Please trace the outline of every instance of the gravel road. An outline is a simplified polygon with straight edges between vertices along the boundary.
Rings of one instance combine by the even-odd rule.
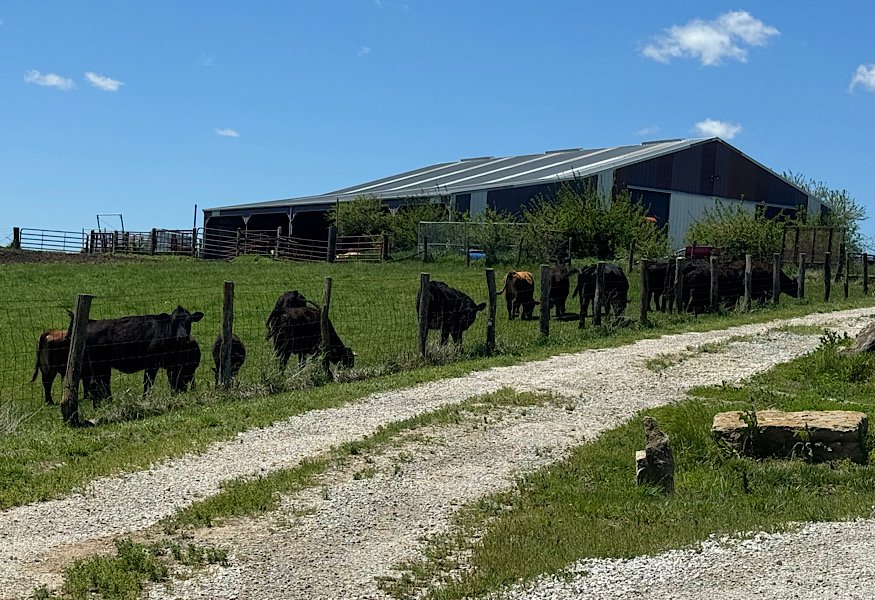
[[[817,346],[817,336],[800,336],[778,330],[783,325],[816,325],[854,333],[868,321],[873,309],[859,309],[703,333],[680,334],[609,349],[587,351],[516,366],[497,368],[402,390],[368,396],[355,404],[296,416],[266,428],[248,431],[201,454],[160,463],[145,471],[95,480],[81,493],[59,500],[13,508],[0,514],[0,597],[22,597],[41,582],[54,587],[59,581],[53,557],[90,548],[111,537],[143,530],[175,511],[217,491],[222,481],[293,466],[304,458],[318,455],[343,442],[362,438],[383,425],[505,387],[523,391],[549,391],[567,398],[569,405],[508,412],[484,427],[458,426],[433,431],[430,443],[410,442],[410,460],[381,456],[372,477],[356,478],[346,470],[329,474],[320,493],[289,498],[279,511],[261,519],[245,520],[207,534],[235,548],[229,568],[213,568],[168,590],[159,587],[149,591],[153,597],[276,598],[380,597],[373,577],[392,575],[392,565],[417,555],[423,537],[443,531],[459,505],[509,485],[514,475],[543,465],[561,456],[565,449],[591,439],[641,409],[681,399],[691,386],[737,381],[804,353]],[[684,361],[655,375],[643,365],[652,357],[686,352]],[[730,341],[724,353],[687,353],[689,346]]]

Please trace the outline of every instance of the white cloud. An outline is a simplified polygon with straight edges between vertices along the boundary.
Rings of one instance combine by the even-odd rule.
[[[372,53],[372,48],[365,46],[361,46],[356,49],[357,56],[360,58],[364,58],[368,56]]]
[[[213,131],[216,135],[224,137],[231,137],[235,138],[239,137],[239,133],[235,130],[230,128],[217,128]]]
[[[871,91],[875,91],[875,64],[870,65],[860,65],[855,72],[849,86],[849,91],[853,91],[858,84],[866,90]]]
[[[210,68],[215,66],[215,59],[214,55],[210,54],[211,53],[201,52],[199,60],[199,65]]]
[[[675,25],[665,31],[665,35],[655,37],[652,43],[645,46],[642,51],[644,55],[657,61],[667,63],[673,58],[689,57],[700,60],[704,66],[718,66],[724,58],[731,58],[743,62],[747,61],[747,50],[744,46],[765,46],[771,37],[781,34],[776,28],[765,24],[745,11],[733,11],[720,15],[713,21],[692,20],[685,25]]]
[[[84,74],[85,79],[93,86],[105,91],[115,92],[125,83],[105,76],[99,75],[90,71]]]
[[[648,136],[653,135],[659,132],[660,128],[657,126],[647,126],[637,131],[636,134],[638,136]]]
[[[72,79],[66,78],[53,73],[42,74],[39,70],[30,70],[25,74],[24,79],[25,82],[48,87],[54,87],[65,91],[74,89],[75,85]]]
[[[725,140],[730,140],[743,130],[740,124],[725,122],[713,119],[706,119],[695,124],[695,129],[699,135],[710,137],[719,137]]]

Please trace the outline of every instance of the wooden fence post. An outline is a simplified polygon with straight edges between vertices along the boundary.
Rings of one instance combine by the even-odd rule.
[[[863,252],[862,257],[863,287],[863,291],[864,295],[868,295],[869,291],[868,280],[868,254]]]
[[[830,300],[831,286],[831,252],[825,252],[824,257],[823,277],[824,279],[824,293],[823,297],[825,303]]]
[[[13,237],[12,244],[11,248],[16,250],[21,248],[21,229],[18,227],[13,227]]]
[[[418,316],[419,317],[418,344],[419,354],[424,357],[426,356],[426,347],[428,331],[428,318],[427,320],[429,305],[429,287],[430,275],[427,273],[421,273],[420,280]]]
[[[839,247],[839,252],[836,271],[835,278],[835,282],[838,283],[840,279],[844,272],[845,258],[847,253],[846,246],[844,242],[840,242]],[[832,238],[832,228],[830,231],[830,243],[828,249],[831,253],[832,248],[831,244]]]
[[[277,227],[276,234],[276,239],[274,251],[274,258],[279,260],[280,256],[281,240],[282,231],[282,227]]]
[[[87,325],[89,318],[91,302],[94,296],[86,294],[78,294],[76,308],[71,326],[70,350],[67,359],[61,408],[61,413],[64,421],[72,426],[79,426],[84,424],[78,414],[78,394],[85,347],[87,335]]]
[[[844,264],[843,297],[844,295],[844,299],[848,299],[849,297],[850,258],[849,254],[845,252],[843,264]]]
[[[806,263],[806,253],[799,253],[799,263],[797,277],[797,283],[798,299],[804,299],[805,295],[805,285]]]
[[[328,263],[334,263],[336,259],[337,230],[335,226],[331,225],[328,230],[328,235],[327,256],[326,258]]]
[[[157,229],[153,227],[151,231],[150,242],[150,255],[154,255],[157,249]]]
[[[648,273],[650,265],[650,261],[645,259],[641,261],[640,286],[640,294],[641,300],[640,305],[639,324],[645,324],[648,320],[647,314],[649,307],[649,299],[650,293],[649,286]]]
[[[225,281],[223,295],[222,330],[222,339],[220,347],[220,365],[219,382],[222,388],[228,388],[231,383],[231,373],[232,367],[231,363],[232,349],[233,322],[234,304],[234,283],[230,281]]]
[[[191,256],[195,258],[198,256],[198,230],[196,227],[192,229]]]
[[[750,312],[752,305],[752,256],[746,253],[745,258],[744,287],[744,310]]]
[[[709,295],[710,305],[713,310],[717,310],[719,303],[719,272],[717,264],[717,257],[713,256],[709,256],[709,272],[710,276]]]
[[[542,264],[540,267],[540,313],[539,318],[541,335],[545,337],[549,336],[550,310],[551,310],[549,298],[551,283],[551,274],[549,265]]]
[[[323,296],[320,314],[320,349],[323,355],[323,367],[326,373],[330,373],[330,364],[328,356],[331,346],[330,325],[329,314],[331,297],[333,281],[331,277],[325,277],[323,289]]]
[[[496,303],[497,305],[497,296],[494,269],[488,267],[485,272],[488,296],[487,318],[486,329],[486,349],[488,354],[492,354],[495,349]]]
[[[780,300],[781,286],[781,254],[777,253],[774,253],[772,263],[772,301],[774,304],[778,304]]]
[[[602,326],[602,306],[605,301],[604,278],[605,261],[598,261],[596,266],[595,279],[595,286],[593,306],[593,326]]]
[[[673,288],[674,296],[674,300],[678,314],[680,314],[684,306],[683,299],[683,264],[684,260],[683,257],[676,257],[675,262],[674,284]]]

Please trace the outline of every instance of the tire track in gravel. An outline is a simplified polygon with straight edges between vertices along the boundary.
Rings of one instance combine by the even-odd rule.
[[[783,333],[771,335],[763,353],[743,352],[728,362],[725,354],[698,356],[679,365],[676,378],[657,377],[643,366],[645,361],[661,354],[682,352],[689,346],[725,341],[738,336],[755,336],[784,325],[828,325],[853,332],[863,325],[872,308],[821,314],[709,332],[680,334],[640,341],[623,347],[580,352],[516,366],[495,368],[465,376],[368,396],[355,404],[298,415],[269,427],[243,432],[232,441],[216,444],[204,453],[162,462],[145,471],[96,479],[82,492],[63,499],[12,508],[0,514],[0,594],[26,595],[35,585],[56,583],[56,577],[39,571],[39,564],[60,548],[142,530],[200,498],[217,493],[223,481],[295,466],[304,458],[327,452],[331,447],[369,435],[381,426],[508,386],[519,391],[552,392],[575,400],[574,435],[566,439],[565,446],[583,441],[641,409],[682,398],[685,390],[698,385],[738,380],[805,353],[817,345],[816,336],[799,337]],[[515,467],[509,466],[503,477],[505,482]]]

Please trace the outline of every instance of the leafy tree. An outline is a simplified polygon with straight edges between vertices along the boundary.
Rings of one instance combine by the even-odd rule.
[[[740,202],[725,203],[718,201],[712,209],[706,210],[703,217],[692,224],[685,237],[686,243],[713,246],[719,248],[725,256],[738,257],[748,254],[762,258],[781,251],[782,235],[785,224],[797,222],[792,218],[767,218],[762,210],[757,209],[752,211]]]
[[[386,215],[385,220],[393,249],[398,250],[410,250],[416,248],[418,239],[418,226],[421,221],[439,221],[446,217],[446,207],[439,204],[413,204],[400,207],[397,211]]]
[[[340,202],[329,210],[328,215],[329,221],[334,223],[337,228],[338,235],[351,236],[381,234],[386,228],[386,211],[382,208],[380,199],[374,196],[360,196],[350,201]]]
[[[786,172],[783,176],[821,201],[830,209],[823,219],[819,215],[809,216],[808,224],[821,224],[827,226],[844,228],[846,237],[846,246],[848,251],[853,253],[862,252],[865,245],[865,241],[860,229],[861,222],[867,218],[865,209],[858,200],[851,196],[847,190],[831,189],[823,182],[808,178],[799,173]]]

